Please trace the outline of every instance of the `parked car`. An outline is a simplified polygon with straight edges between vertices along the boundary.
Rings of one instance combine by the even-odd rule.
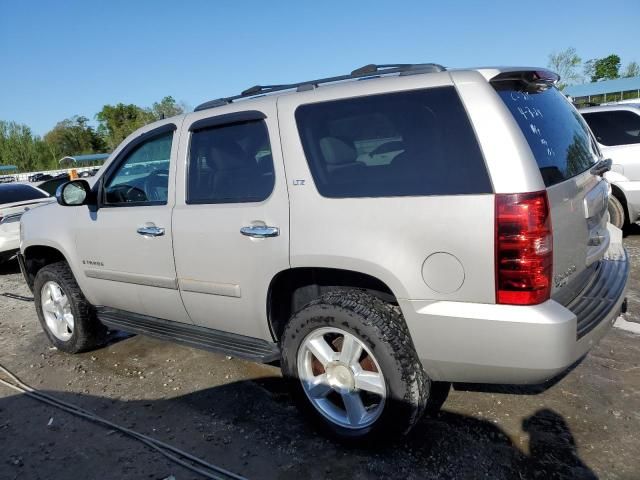
[[[118,147],[92,186],[80,178],[60,187],[57,204],[37,209],[23,216],[20,262],[44,331],[58,350],[74,353],[100,346],[108,327],[150,335],[261,362],[278,361],[300,407],[328,432],[350,440],[409,431],[424,411],[436,411],[446,399],[451,382],[533,384],[558,376],[587,353],[609,329],[623,308],[629,265],[619,230],[607,224],[608,183],[601,177],[607,169],[581,116],[554,86],[558,76],[543,69],[494,68],[450,70],[434,64],[368,66],[343,76],[275,87],[253,87],[238,95],[205,103],[191,113],[153,123],[135,132]]]
[[[32,182],[44,181],[53,178],[51,175],[42,173],[35,173],[37,174],[30,175],[28,178],[29,181]]]
[[[54,201],[54,199],[44,192],[28,184],[13,184],[9,185],[0,185],[0,263],[4,262],[9,259],[13,258],[19,250],[19,236],[20,218],[26,210],[32,208],[41,204]]]
[[[16,178],[12,175],[1,175],[0,178],[0,184],[7,183],[12,183],[16,181]]]
[[[605,176],[612,186],[612,195],[609,201],[610,222],[620,228],[638,220],[640,216],[640,103],[626,103],[616,105],[589,107],[580,110],[595,136],[599,146],[605,157],[612,159],[612,169]]]
[[[63,184],[69,181],[70,177],[69,174],[64,174],[55,176],[50,179],[38,184],[38,188],[48,193],[49,195],[54,196],[58,187]]]

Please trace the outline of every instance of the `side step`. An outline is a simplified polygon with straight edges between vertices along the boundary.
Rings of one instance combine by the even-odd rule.
[[[105,307],[97,307],[98,318],[107,327],[132,333],[146,335],[183,344],[194,347],[217,352],[262,363],[270,363],[280,358],[280,352],[276,343],[269,342],[264,340],[183,323],[166,320]]]

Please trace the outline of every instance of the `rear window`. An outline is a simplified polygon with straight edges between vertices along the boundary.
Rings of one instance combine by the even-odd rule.
[[[621,110],[617,111],[585,112],[583,115],[597,139],[600,143],[606,146],[611,146],[631,144],[636,144],[640,143],[640,115],[627,110]]]
[[[483,158],[465,111],[453,86],[432,89],[376,95],[304,105],[296,109],[296,119],[306,157],[317,188],[321,195],[334,198],[355,197],[412,196],[492,193],[492,189]]]
[[[15,185],[4,185],[0,186],[0,204],[5,204],[31,200],[36,199],[47,198],[47,194],[39,190],[28,185],[22,185],[19,184]]]
[[[525,137],[534,155],[546,187],[557,184],[577,175],[590,168],[597,159],[595,148],[587,127],[580,115],[569,103],[567,99],[554,87],[543,89],[531,89],[516,81],[503,81],[492,84],[512,114]]]

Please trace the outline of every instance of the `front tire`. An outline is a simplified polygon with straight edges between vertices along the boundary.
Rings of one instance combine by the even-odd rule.
[[[293,395],[300,409],[325,431],[341,439],[355,440],[386,435],[405,434],[417,423],[426,407],[430,389],[430,381],[424,372],[399,309],[359,290],[343,290],[328,293],[307,305],[293,316],[286,328],[281,339],[282,369],[291,386]]]
[[[93,349],[103,344],[106,337],[107,329],[98,321],[94,309],[84,296],[77,283],[67,263],[62,261],[47,265],[37,272],[34,282],[34,300],[37,314],[43,329],[52,344],[62,351],[69,353],[77,353]]]

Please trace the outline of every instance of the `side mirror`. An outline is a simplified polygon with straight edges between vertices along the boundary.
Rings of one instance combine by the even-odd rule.
[[[58,203],[63,206],[76,206],[91,204],[92,193],[91,188],[86,180],[80,179],[64,183],[57,188],[55,196]]]

